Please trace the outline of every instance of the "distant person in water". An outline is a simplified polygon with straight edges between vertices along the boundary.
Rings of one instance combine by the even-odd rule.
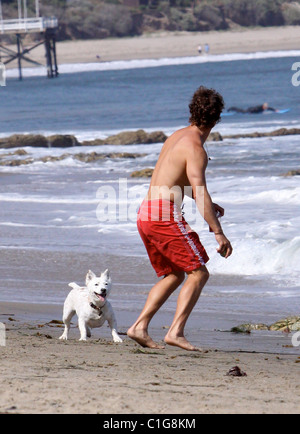
[[[264,103],[264,104],[252,107],[246,108],[248,109],[243,109],[236,107],[231,107],[226,111],[231,112],[233,111],[239,113],[243,113],[258,114],[263,113],[266,111],[278,112],[277,111],[277,110],[271,107],[269,107],[268,103]]]

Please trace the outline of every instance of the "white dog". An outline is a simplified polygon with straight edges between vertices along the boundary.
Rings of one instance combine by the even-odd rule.
[[[68,285],[73,288],[66,299],[64,306],[63,319],[65,326],[65,330],[63,334],[60,338],[62,340],[67,340],[70,327],[71,320],[76,313],[78,317],[78,325],[81,336],[80,341],[86,341],[87,337],[91,337],[91,333],[90,328],[100,328],[107,320],[111,330],[114,342],[123,342],[117,332],[117,322],[111,304],[106,300],[111,290],[111,280],[109,271],[107,270],[98,277],[90,270],[86,276],[86,287],[81,287],[74,283]]]

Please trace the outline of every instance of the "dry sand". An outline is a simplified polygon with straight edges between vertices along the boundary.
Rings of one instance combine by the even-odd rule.
[[[240,29],[228,31],[216,31],[196,33],[185,32],[175,33],[171,32],[159,33],[137,37],[116,39],[59,42],[57,46],[59,64],[72,63],[91,63],[99,61],[96,56],[100,56],[102,61],[141,59],[151,59],[167,57],[181,57],[198,55],[197,47],[200,43],[203,48],[205,43],[210,44],[210,54],[243,53],[262,51],[299,50],[300,26],[283,27],[248,29]],[[45,60],[44,46],[42,46],[32,51],[32,59],[44,64]],[[28,63],[23,66],[33,66]],[[17,64],[9,64],[15,67]]]
[[[22,307],[17,314],[11,317],[1,310],[0,320],[6,324],[7,332],[6,347],[0,347],[1,370],[0,383],[0,413],[82,413],[127,414],[143,413],[154,414],[249,413],[299,413],[300,405],[299,355],[265,354],[208,350],[204,353],[190,353],[169,346],[164,350],[142,350],[133,342],[126,338],[122,345],[113,344],[109,337],[92,339],[86,343],[75,341],[78,331],[73,330],[70,342],[62,342],[57,339],[63,330],[55,325],[47,325],[37,318],[46,318],[42,310],[29,315],[30,321],[22,316]],[[115,40],[65,42],[58,44],[59,63],[96,62],[96,55],[100,55],[102,61],[130,59],[172,57],[197,55],[198,44],[210,43],[211,54],[299,49],[300,27],[286,27],[196,34],[160,34]],[[247,373],[247,377],[239,378],[226,377],[226,373],[236,364]],[[35,51],[34,58],[44,64],[44,50],[40,48]]]
[[[58,338],[62,332],[62,328],[54,324],[46,325],[33,321],[25,323],[18,319],[18,315],[10,318],[8,313],[6,317],[7,337],[5,347],[0,347],[1,372],[0,383],[0,413],[73,413],[126,414],[171,414],[236,413],[298,413],[300,406],[300,384],[299,367],[300,357],[294,355],[257,354],[208,350],[203,353],[193,353],[171,347],[161,350],[143,350],[125,336],[124,344],[113,344],[109,338],[93,338],[86,343],[75,341],[79,330],[72,330],[71,340],[62,343]],[[226,376],[227,371],[237,365],[247,373],[247,377],[236,378]]]

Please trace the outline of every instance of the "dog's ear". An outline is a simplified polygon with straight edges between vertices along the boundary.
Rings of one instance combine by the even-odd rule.
[[[110,273],[109,269],[106,269],[103,274],[103,276],[108,278],[109,280],[110,278]]]
[[[97,276],[90,270],[89,271],[86,276],[86,285],[94,278]]]

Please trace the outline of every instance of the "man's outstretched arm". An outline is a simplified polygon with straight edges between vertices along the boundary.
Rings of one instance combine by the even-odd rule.
[[[205,173],[208,162],[208,157],[203,147],[193,146],[187,156],[186,167],[186,171],[188,179],[193,191],[193,196],[196,202],[198,210],[213,232],[219,245],[218,252],[224,254],[226,258],[230,256],[232,252],[231,244],[224,234],[220,223],[216,216],[216,211],[215,204],[213,204],[212,200],[207,188]]]

